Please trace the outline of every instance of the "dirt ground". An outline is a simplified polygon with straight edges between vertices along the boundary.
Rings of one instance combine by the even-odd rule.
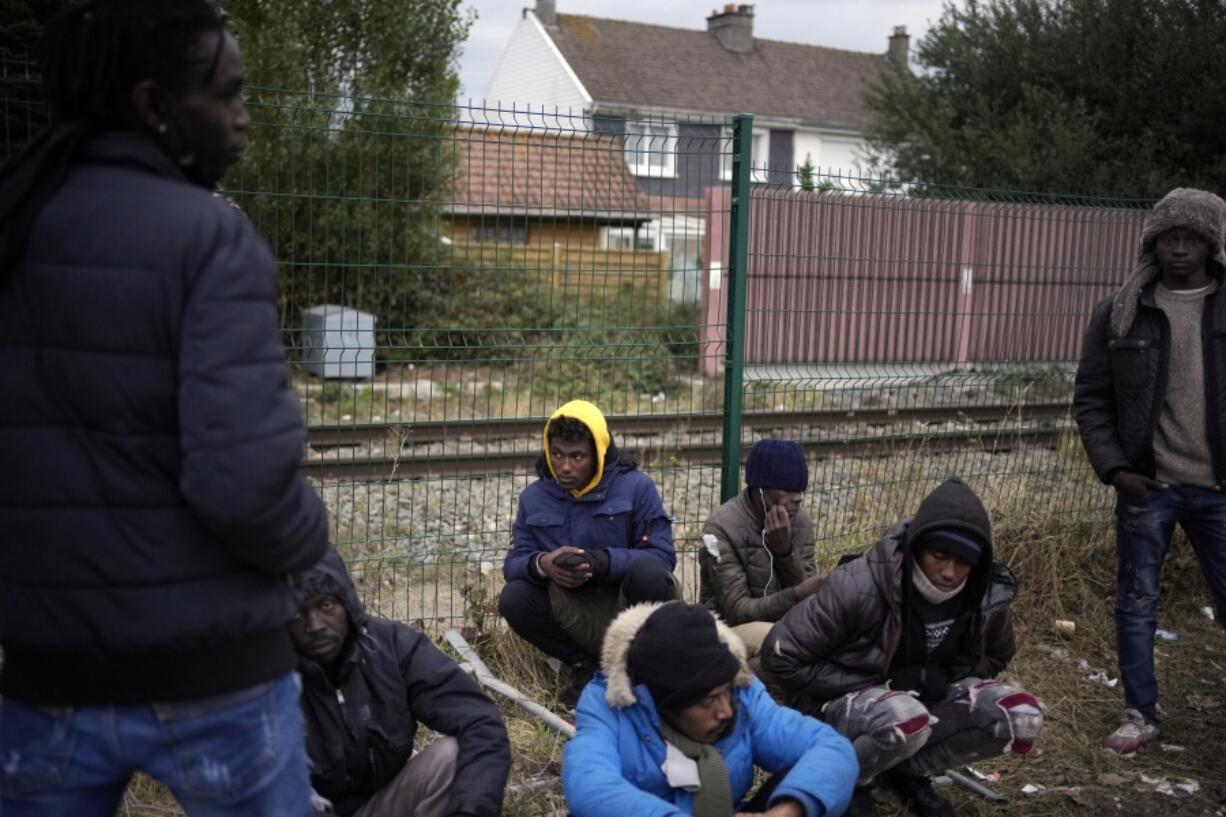
[[[1097,522],[1049,531],[1017,519],[999,527],[998,553],[1021,577],[1021,591],[1014,607],[1020,651],[1006,673],[1035,692],[1047,707],[1047,725],[1035,749],[1029,756],[1000,758],[977,764],[973,770],[989,778],[986,784],[1009,799],[998,806],[951,784],[940,789],[968,817],[1072,817],[1076,815],[1116,815],[1138,817],[1169,814],[1226,817],[1226,648],[1226,631],[1202,612],[1210,603],[1200,571],[1186,543],[1178,535],[1165,569],[1159,627],[1179,637],[1155,642],[1164,722],[1160,741],[1132,756],[1120,757],[1100,748],[1100,740],[1117,725],[1123,704],[1115,667],[1113,622],[1114,557],[1110,524],[1097,514]],[[492,615],[498,571],[477,569],[459,586],[455,607],[469,617],[465,632],[497,675],[561,714],[555,699],[566,680],[521,641],[507,633]],[[503,813],[515,817],[550,814],[564,807],[558,777],[563,739],[506,701],[500,701],[514,746],[515,763]],[[135,781],[117,814],[134,817],[181,814],[171,798],[156,785],[142,778]],[[888,817],[905,814],[889,796],[881,795],[878,808]],[[1053,632],[1055,619],[1076,621],[1072,636]],[[381,575],[377,580],[393,592],[405,576]],[[427,570],[415,578],[419,583],[433,575]]]

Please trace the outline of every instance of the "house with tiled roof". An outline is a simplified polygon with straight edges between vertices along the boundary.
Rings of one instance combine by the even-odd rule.
[[[708,188],[728,183],[731,177],[731,116],[746,112],[754,115],[751,179],[756,183],[796,186],[801,165],[853,175],[865,162],[864,133],[872,118],[862,99],[866,87],[885,70],[906,69],[909,39],[904,28],[895,28],[883,53],[866,53],[758,38],[753,35],[754,5],[727,5],[707,16],[705,29],[682,29],[637,21],[613,20],[558,12],[556,0],[537,0],[534,8],[525,9],[486,91],[490,103],[571,115],[592,131],[610,134],[621,141],[625,164],[661,216],[644,226],[647,240],[673,254],[674,263],[696,269],[705,220],[697,210]]]
[[[441,204],[445,236],[457,261],[480,263],[495,270],[511,266],[550,271],[556,289],[579,288],[589,293],[613,291],[626,284],[661,293],[669,286],[669,253],[635,239],[654,218],[649,199],[622,158],[621,141],[613,135],[491,125],[487,123],[459,126],[448,145],[455,171]],[[615,270],[615,275],[597,275],[600,270]]]
[[[700,196],[702,186],[728,177],[731,165],[716,154],[727,154],[729,145],[711,142],[705,162],[693,140],[711,133],[702,121],[724,120],[744,111],[755,115],[753,158],[755,182],[792,183],[796,168],[809,160],[815,167],[851,171],[863,164],[863,135],[872,118],[863,101],[865,87],[890,66],[906,68],[909,40],[904,28],[895,28],[884,53],[867,53],[757,38],[753,34],[754,5],[728,5],[706,17],[706,30],[668,27],[637,21],[613,20],[558,12],[556,0],[537,0],[535,8],[525,9],[489,85],[486,99],[500,103],[520,103],[585,113],[594,129],[621,134],[626,141],[628,166],[640,178],[658,180],[642,185],[649,193],[685,197]]]
[[[493,243],[516,246],[549,245],[559,241],[596,246],[608,229],[635,228],[652,219],[648,196],[638,187],[635,177],[620,157],[620,143],[613,135],[570,133],[535,129],[468,126],[459,128],[449,146],[457,170],[442,209],[453,223],[452,237],[475,243]]]

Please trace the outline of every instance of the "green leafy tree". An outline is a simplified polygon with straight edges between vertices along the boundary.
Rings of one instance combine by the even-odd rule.
[[[917,52],[918,74],[895,70],[886,72],[868,91],[866,101],[877,118],[868,141],[876,164],[889,167],[904,181],[1057,192],[1079,191],[1111,196],[1153,198],[1180,184],[1226,191],[1226,44],[1226,5],[1220,0],[967,0],[961,5],[948,4],[939,22],[920,41]]]
[[[442,249],[438,206],[454,176],[455,95],[458,89],[457,55],[473,18],[459,9],[460,0],[361,0],[305,2],[298,0],[231,0],[225,5],[243,50],[249,85],[248,105],[253,121],[251,147],[241,167],[228,181],[229,192],[260,226],[282,264],[282,314],[288,326],[297,326],[299,309],[321,303],[344,304],[376,314],[383,342],[401,345],[439,268]]]
[[[46,124],[46,114],[41,102],[41,92],[37,66],[39,48],[46,25],[64,5],[67,0],[0,0],[0,120],[0,132],[3,136],[0,145],[0,162],[17,154]]]
[[[11,56],[22,56],[36,52],[46,25],[65,4],[67,0],[0,0],[0,54]]]
[[[804,162],[797,167],[797,178],[800,189],[807,192],[811,192],[815,190],[816,184],[814,178],[816,169],[814,165],[810,154],[806,154]]]

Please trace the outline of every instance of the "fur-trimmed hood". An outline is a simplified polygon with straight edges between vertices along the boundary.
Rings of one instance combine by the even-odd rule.
[[[1146,217],[1140,240],[1140,256],[1137,269],[1113,296],[1110,322],[1111,334],[1117,338],[1126,335],[1132,325],[1143,290],[1161,275],[1161,268],[1153,251],[1157,237],[1168,230],[1182,228],[1195,232],[1207,241],[1211,246],[1210,260],[1218,263],[1219,271],[1226,268],[1226,203],[1214,193],[1192,188],[1176,188],[1163,197]]]
[[[641,628],[651,614],[668,602],[655,602],[635,605],[622,612],[610,625],[604,637],[601,654],[601,665],[606,681],[606,701],[611,708],[618,709],[632,706],[638,702],[634,690],[635,685],[630,677],[628,663],[628,656],[631,644]],[[737,659],[740,667],[732,682],[735,687],[744,687],[749,685],[753,677],[748,661],[746,649],[740,638],[718,616],[711,614],[716,623],[718,637],[730,650]]]

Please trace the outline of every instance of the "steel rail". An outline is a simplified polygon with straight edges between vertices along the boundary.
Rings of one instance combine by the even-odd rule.
[[[937,423],[951,421],[997,423],[1009,420],[1059,420],[1069,416],[1069,403],[1063,402],[1026,405],[967,405],[943,407],[832,409],[745,413],[743,423],[749,429],[810,427],[822,428],[849,423],[876,425],[903,422]],[[415,445],[457,440],[485,442],[504,439],[539,435],[548,417],[507,418],[332,424],[313,425],[308,428],[307,441],[312,448],[351,447],[399,440],[401,445]],[[689,433],[717,432],[722,430],[723,413],[686,413],[665,415],[608,415],[608,424],[618,437],[652,435],[675,431]]]
[[[444,452],[432,453],[402,452],[376,457],[331,457],[306,460],[302,468],[309,477],[324,480],[382,481],[433,476],[490,475],[530,469],[537,454],[536,450],[520,448],[515,450],[484,452]],[[1054,427],[1013,429],[997,433],[978,430],[945,431],[928,434],[911,433],[798,441],[810,458],[820,459],[835,456],[863,458],[885,456],[899,451],[918,450],[928,454],[943,453],[972,447],[976,450],[997,453],[1014,449],[1020,445],[1055,446],[1066,435],[1076,434],[1076,427],[1069,422]],[[624,447],[643,466],[718,465],[722,460],[722,443],[712,442],[674,445],[631,444]]]

